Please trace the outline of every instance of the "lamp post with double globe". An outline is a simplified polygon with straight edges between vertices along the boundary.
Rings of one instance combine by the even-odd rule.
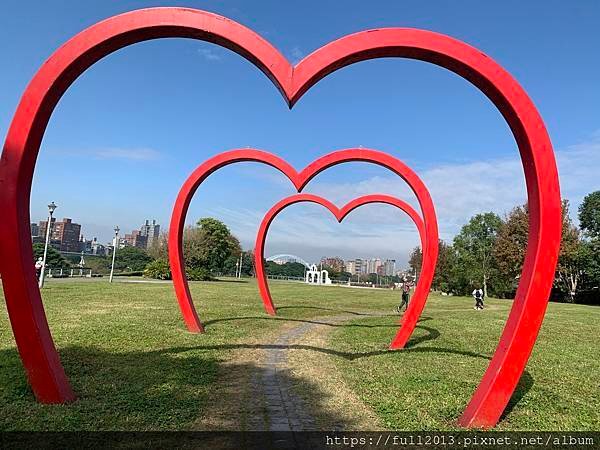
[[[43,288],[45,277],[46,264],[47,254],[50,238],[52,222],[53,213],[58,206],[52,201],[48,206],[49,213],[48,220],[46,228],[46,234],[44,252],[43,256],[42,267],[39,277],[39,288]]]
[[[115,234],[113,251],[112,260],[111,270],[109,280],[110,283],[112,283],[114,270],[115,260],[117,250],[119,243],[119,239],[118,235],[120,230],[118,226],[117,225],[114,229]]]

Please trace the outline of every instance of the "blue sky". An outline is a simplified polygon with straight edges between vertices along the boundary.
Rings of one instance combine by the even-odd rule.
[[[413,167],[427,183],[436,205],[442,238],[449,240],[472,214],[491,210],[503,215],[525,199],[523,174],[513,137],[498,111],[475,87],[446,70],[417,61],[392,59],[363,62],[336,72],[312,88],[290,112],[272,84],[246,60],[220,47],[192,40],[166,39],[136,44],[106,57],[84,73],[65,94],[53,114],[43,141],[32,190],[31,215],[34,222],[43,218],[49,200],[58,203],[57,217],[70,217],[82,224],[85,237],[108,241],[115,223],[127,231],[140,226],[144,219],[157,219],[166,230],[174,198],[187,175],[206,158],[227,149],[252,146],[279,154],[299,169],[326,152],[361,145],[389,152]],[[544,118],[557,153],[563,197],[570,199],[574,213],[584,194],[599,189],[600,145],[600,5],[597,1],[404,2],[318,1],[189,1],[185,2],[117,1],[79,1],[27,2],[3,1],[0,29],[3,63],[0,73],[0,134],[4,137],[21,94],[38,67],[57,47],[83,28],[117,13],[148,6],[180,5],[209,10],[229,17],[259,32],[294,62],[333,39],[364,29],[392,26],[423,28],[451,35],[481,49],[511,72],[528,92]],[[418,244],[417,232],[406,216],[389,206],[367,206],[348,217],[341,225],[317,205],[296,205],[282,212],[273,223],[267,244],[267,254],[293,253],[312,261],[324,255],[395,258],[403,265],[411,248]],[[259,221],[274,202],[294,192],[284,178],[272,170],[252,163],[226,168],[209,178],[193,200],[188,218],[190,223],[205,215],[223,219],[248,249],[252,247]],[[310,183],[306,191],[324,195],[340,205],[358,195],[381,192],[415,201],[402,183],[382,169],[363,164],[350,164],[331,169]]]

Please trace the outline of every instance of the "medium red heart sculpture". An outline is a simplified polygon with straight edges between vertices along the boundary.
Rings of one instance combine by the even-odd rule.
[[[261,162],[276,168],[286,175],[299,191],[316,175],[327,168],[343,163],[360,161],[378,164],[394,172],[405,180],[415,194],[423,212],[423,221],[410,205],[388,196],[364,197],[348,204],[341,211],[327,200],[305,194],[302,201],[314,201],[327,207],[341,220],[340,214],[346,214],[361,204],[360,200],[368,200],[374,202],[377,197],[383,202],[396,205],[411,215],[419,230],[423,247],[423,263],[420,279],[409,307],[401,321],[401,327],[389,348],[396,349],[403,348],[416,326],[419,317],[424,307],[433,278],[438,250],[438,240],[437,221],[432,200],[426,187],[414,171],[399,160],[385,153],[367,149],[350,149],[333,152],[316,160],[299,173],[285,161],[273,154],[253,149],[227,151],[209,159],[192,172],[181,188],[176,200],[171,220],[169,238],[169,255],[173,281],[181,311],[188,329],[193,332],[204,332],[193,303],[184,269],[182,242],[185,219],[189,205],[198,187],[210,174],[226,165],[243,161]],[[275,314],[264,274],[259,274],[257,264],[257,277],[263,302],[268,313]],[[262,255],[266,230],[272,218],[273,209],[266,214],[258,233],[256,253]],[[283,201],[274,208],[282,205]]]
[[[221,153],[206,161],[193,171],[179,191],[172,213],[169,235],[169,256],[173,281],[180,308],[188,330],[195,332],[204,332],[203,327],[195,309],[184,270],[184,263],[182,243],[185,219],[189,205],[197,189],[210,174],[227,165],[239,162],[260,162],[274,167],[288,177],[299,192],[310,180],[325,169],[345,162],[369,162],[385,167],[404,179],[415,194],[422,210],[424,234],[420,237],[423,243],[423,261],[420,279],[413,295],[413,299],[401,320],[401,327],[389,348],[394,349],[403,348],[415,328],[426,301],[433,278],[439,245],[437,221],[432,200],[426,187],[414,171],[397,159],[386,153],[363,148],[335,151],[317,159],[299,173],[284,160],[274,154],[254,149],[238,149]],[[260,290],[267,312],[275,313],[270,297],[265,297],[266,281],[258,277]],[[410,206],[388,196],[380,197],[410,212],[414,211]],[[343,210],[347,213],[359,205],[351,202]],[[332,212],[338,209],[324,199],[323,205],[329,207]],[[417,227],[422,220],[415,212]],[[321,197],[313,196],[308,198],[317,199]]]
[[[51,337],[34,272],[30,231],[29,199],[35,163],[43,135],[53,109],[65,91],[79,75],[98,60],[114,51],[137,42],[164,37],[187,37],[215,43],[236,52],[256,65],[274,83],[291,107],[313,85],[333,71],[356,62],[383,57],[402,57],[423,60],[449,69],[474,84],[497,106],[512,130],[520,151],[527,187],[530,218],[528,247],[517,293],[497,349],[474,395],[459,421],[462,426],[490,427],[495,425],[512,395],[534,346],[544,315],[553,281],[561,237],[561,201],[557,169],[552,145],[540,115],[524,90],[501,66],[477,49],[445,35],[417,29],[391,28],[364,31],[343,37],[321,48],[293,66],[268,42],[247,28],[229,19],[203,11],[183,8],[151,8],[125,13],[102,21],[81,32],[61,46],[41,67],[25,90],[9,128],[0,162],[0,209],[4,217],[0,224],[0,260],[5,298],[17,346],[33,390],[39,401],[46,403],[68,402],[75,399]]]
[[[302,202],[310,202],[322,205],[330,211],[340,223],[351,212],[360,206],[375,203],[380,203],[392,205],[406,212],[416,225],[420,238],[423,251],[423,261],[434,262],[433,267],[429,266],[421,271],[421,275],[415,290],[415,295],[400,323],[401,327],[399,332],[400,338],[395,338],[389,349],[396,349],[403,348],[408,338],[414,329],[416,323],[405,323],[404,317],[418,317],[423,310],[434,274],[423,273],[431,268],[435,269],[435,264],[437,260],[437,247],[433,249],[436,254],[432,259],[425,254],[430,250],[427,244],[428,238],[425,225],[418,213],[406,202],[388,195],[377,194],[364,196],[354,199],[340,209],[325,198],[311,194],[295,194],[280,201],[267,212],[260,225],[257,235],[254,253],[256,274],[259,289],[266,311],[273,316],[276,312],[268,285],[267,275],[264,269],[264,251],[266,236],[271,223],[281,211],[291,205]],[[421,311],[416,316],[410,309]],[[426,286],[419,286],[423,281],[430,283]],[[438,241],[438,235],[430,238]]]

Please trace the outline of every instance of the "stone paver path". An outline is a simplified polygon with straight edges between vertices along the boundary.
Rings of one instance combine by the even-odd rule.
[[[250,429],[259,430],[282,431],[309,431],[317,429],[309,408],[303,399],[294,393],[290,382],[291,378],[287,364],[287,353],[290,346],[314,328],[319,326],[319,323],[304,323],[281,334],[273,344],[272,348],[265,350],[264,368],[256,373],[252,383],[257,402],[262,402],[262,415],[256,413],[249,421]],[[351,314],[315,319],[323,324],[330,324],[339,323],[357,317]]]

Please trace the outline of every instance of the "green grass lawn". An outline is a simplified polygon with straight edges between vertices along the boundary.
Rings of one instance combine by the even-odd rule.
[[[276,319],[264,314],[255,282],[191,283],[191,289],[208,333],[193,336],[184,329],[171,284],[108,283],[104,280],[72,282],[51,280],[43,291],[47,315],[61,358],[79,399],[71,405],[39,405],[28,387],[3,304],[0,309],[0,430],[187,430],[217,400],[211,394],[219,384],[219,368],[233,357],[231,353],[275,334],[279,328],[323,316],[360,311],[390,313],[399,296],[397,292],[310,286],[294,283],[272,282],[272,294],[279,311]],[[471,299],[432,296],[409,348],[400,352],[384,352],[396,330],[394,316],[361,317],[332,331],[329,354],[348,386],[392,429],[449,429],[465,406],[492,355],[511,302],[490,300],[484,312],[473,311]],[[551,303],[538,344],[508,413],[499,426],[505,429],[600,429],[598,344],[600,336],[600,308]],[[239,371],[250,370],[246,363],[233,367]],[[316,380],[306,380],[307,385],[314,385]]]

